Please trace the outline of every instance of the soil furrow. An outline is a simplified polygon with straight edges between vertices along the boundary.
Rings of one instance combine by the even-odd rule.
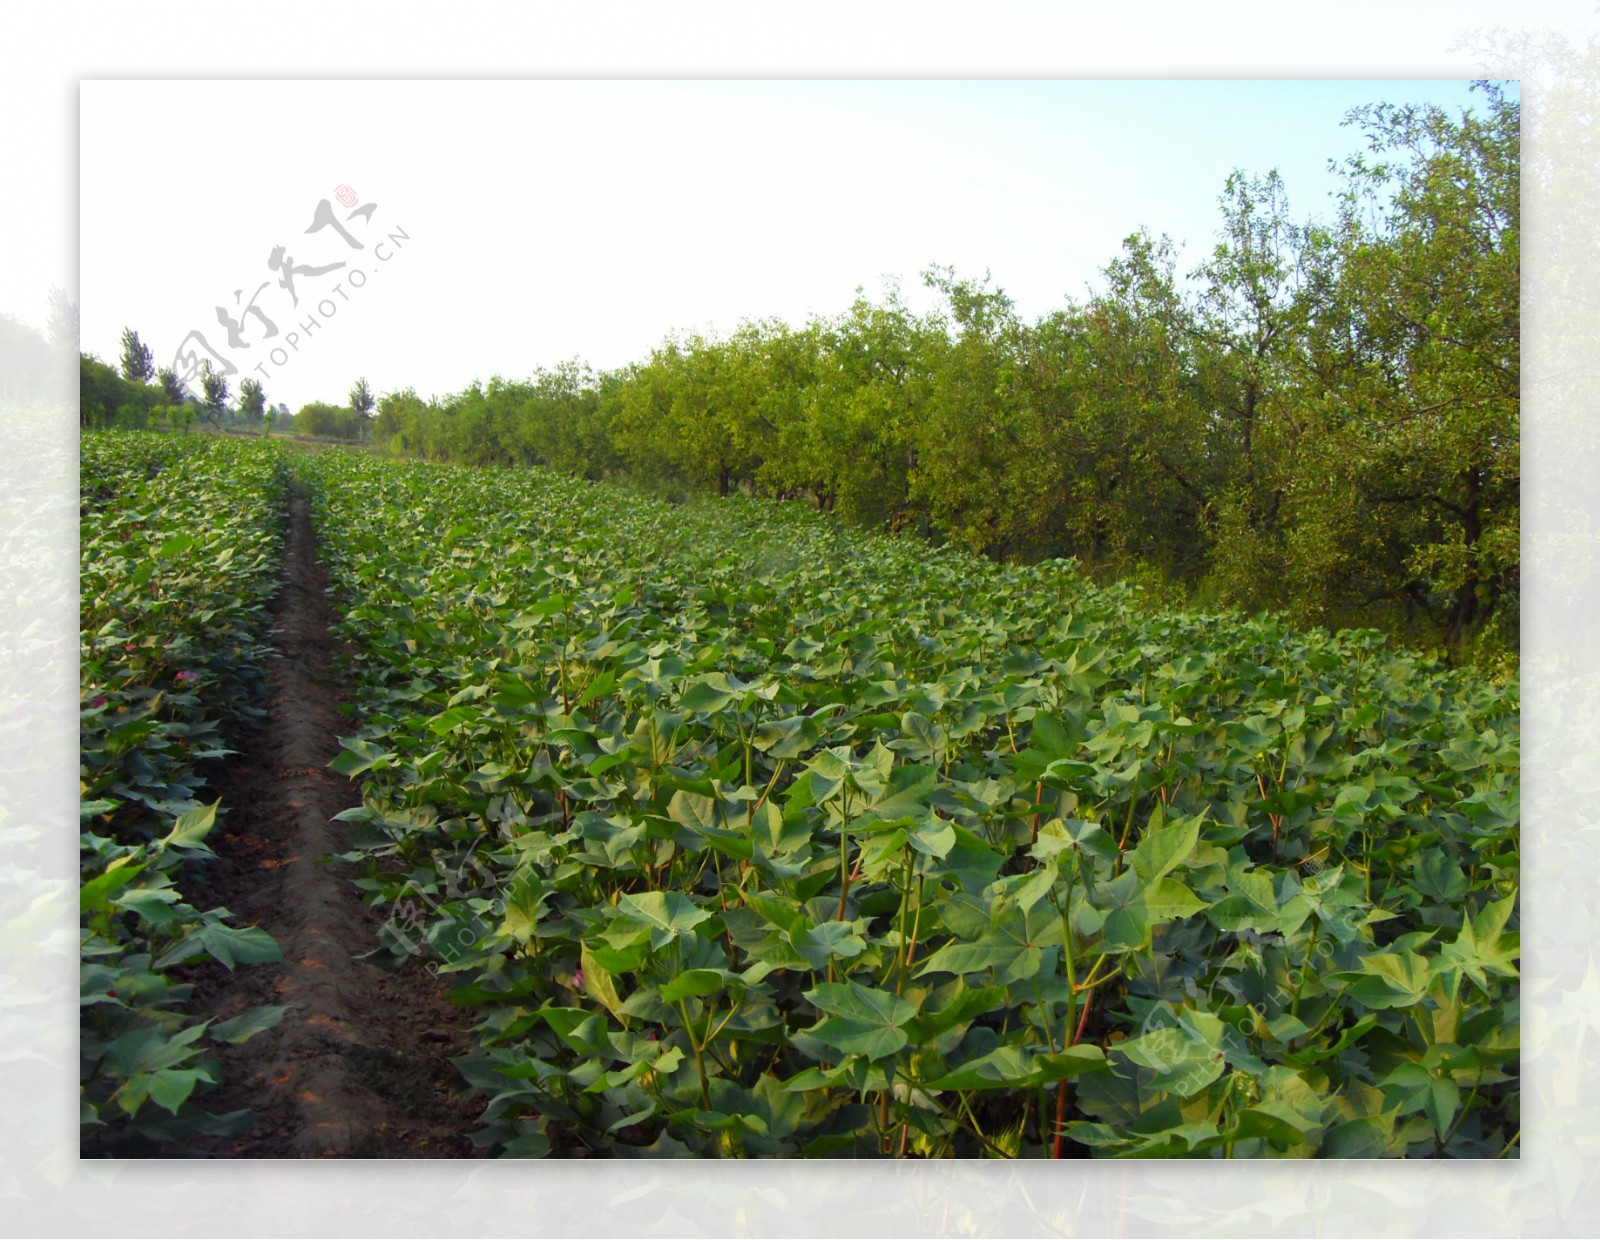
[[[207,1099],[213,1112],[249,1107],[262,1117],[243,1139],[212,1142],[206,1152],[225,1157],[472,1157],[478,1153],[468,1138],[481,1104],[467,1099],[449,1059],[467,1051],[470,1014],[450,1004],[443,985],[416,960],[393,972],[359,958],[377,946],[378,915],[362,904],[348,867],[327,859],[347,850],[335,815],[360,801],[357,787],[325,766],[338,752],[340,689],[332,662],[337,646],[306,495],[298,490],[292,495],[282,588],[275,603],[274,646],[267,719],[260,731],[240,738],[216,785],[228,814],[211,842],[218,855],[201,881],[205,906],[227,905],[239,924],[259,924],[276,938],[286,958],[282,965],[207,970],[196,977],[200,1014],[223,1019],[259,1002],[290,1005],[279,1026],[223,1053],[224,1085]]]

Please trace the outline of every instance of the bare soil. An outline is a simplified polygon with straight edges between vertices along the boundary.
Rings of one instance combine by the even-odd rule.
[[[341,689],[333,663],[337,648],[324,570],[317,560],[307,497],[295,491],[286,538],[284,581],[275,604],[274,659],[264,727],[233,742],[242,752],[229,759],[216,785],[228,814],[209,842],[217,853],[190,899],[200,908],[227,905],[239,925],[258,924],[277,939],[286,963],[196,970],[197,1011],[220,1021],[257,1004],[289,1004],[281,1024],[241,1045],[222,1048],[223,1085],[206,1098],[216,1114],[247,1106],[261,1117],[242,1139],[212,1141],[202,1149],[217,1157],[479,1157],[469,1137],[483,1102],[471,1100],[450,1059],[467,1053],[471,1013],[450,1003],[445,984],[414,959],[393,973],[358,957],[376,948],[381,915],[362,904],[351,867],[328,859],[349,849],[334,815],[360,802],[356,784],[326,768],[339,751]]]

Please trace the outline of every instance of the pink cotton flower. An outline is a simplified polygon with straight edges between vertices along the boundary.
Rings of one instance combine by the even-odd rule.
[[[175,681],[179,683],[195,682],[199,680],[199,676],[196,672],[188,670],[183,670],[176,673]]]

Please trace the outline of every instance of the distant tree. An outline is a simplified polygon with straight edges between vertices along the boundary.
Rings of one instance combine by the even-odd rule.
[[[412,387],[386,394],[377,402],[377,411],[373,426],[374,440],[390,444],[397,436],[406,434],[418,420],[425,406]],[[403,442],[395,446],[403,450],[407,445]]]
[[[352,417],[352,423],[357,429],[357,436],[364,439],[376,402],[375,397],[364,377],[360,377],[349,392],[349,407]]]
[[[124,382],[113,368],[91,355],[80,353],[80,382],[79,389],[80,425],[85,428],[110,426],[123,400]]]
[[[78,306],[70,298],[65,289],[53,285],[49,294],[49,310],[47,322],[47,333],[51,343],[64,348],[77,349],[79,337],[79,319]]]
[[[185,384],[177,376],[175,371],[170,367],[163,367],[157,370],[156,380],[161,388],[164,402],[168,405],[181,405],[190,398]]]
[[[341,437],[342,423],[348,423],[350,419],[349,410],[323,402],[311,402],[300,409],[294,416],[295,431],[302,435],[320,437]]]
[[[151,350],[141,342],[137,332],[128,327],[122,334],[121,374],[128,381],[144,383],[154,378],[156,373]]]
[[[266,405],[264,392],[259,382],[251,378],[246,378],[240,383],[238,410],[247,426],[253,427],[262,421],[266,411]]]
[[[229,386],[225,377],[215,371],[208,358],[202,365],[203,406],[205,418],[214,425],[219,424],[222,414],[226,408],[230,397]]]

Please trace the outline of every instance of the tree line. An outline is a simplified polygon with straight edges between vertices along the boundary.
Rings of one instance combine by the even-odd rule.
[[[1439,108],[1376,104],[1350,114],[1368,148],[1342,165],[1342,190],[1331,221],[1296,221],[1280,176],[1233,173],[1220,199],[1219,241],[1199,265],[1183,271],[1171,241],[1136,231],[1104,269],[1100,290],[1028,323],[1001,289],[936,268],[924,274],[940,306],[913,315],[895,290],[808,323],[746,322],[726,337],[672,336],[642,361],[599,375],[577,361],[537,372],[528,382],[495,378],[438,401],[395,392],[378,401],[373,436],[395,450],[463,462],[543,464],[591,479],[618,477],[664,489],[801,498],[866,526],[911,530],[1000,558],[1076,557],[1092,571],[1178,588],[1191,601],[1287,610],[1307,622],[1378,625],[1457,648],[1474,641],[1515,649],[1519,576],[1519,103],[1483,83],[1484,105],[1452,116]]]
[[[1131,578],[1172,601],[1285,610],[1303,622],[1380,627],[1454,651],[1515,652],[1519,587],[1519,103],[1481,82],[1482,105],[1452,115],[1439,107],[1375,104],[1350,113],[1367,149],[1344,162],[1332,219],[1296,220],[1279,174],[1232,173],[1221,196],[1217,245],[1188,268],[1169,239],[1135,231],[1103,270],[1099,289],[1029,322],[992,282],[933,267],[922,278],[938,295],[934,310],[913,314],[896,289],[802,324],[748,320],[727,336],[671,335],[645,359],[602,373],[574,360],[514,381],[498,377],[430,401],[407,389],[374,400],[363,379],[347,406],[307,405],[295,418],[301,432],[371,439],[389,450],[473,464],[539,464],[593,480],[617,478],[675,495],[735,492],[806,501],[864,526],[915,533],[1001,559],[1075,558],[1095,576]]]

